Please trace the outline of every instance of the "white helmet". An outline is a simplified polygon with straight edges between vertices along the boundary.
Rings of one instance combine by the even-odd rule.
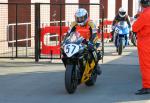
[[[80,8],[76,11],[75,16],[75,21],[79,24],[77,25],[84,26],[88,20],[88,14],[86,10],[87,9],[81,8]]]
[[[121,7],[120,9],[119,7],[119,16],[121,17],[125,17],[126,13],[126,10],[125,9]]]

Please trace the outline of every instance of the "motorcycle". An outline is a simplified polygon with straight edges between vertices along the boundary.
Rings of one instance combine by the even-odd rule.
[[[131,41],[134,46],[137,46],[137,37],[135,32],[131,32]]]
[[[131,31],[130,36],[131,41],[134,46],[137,46],[137,36],[135,32]],[[136,20],[135,16],[134,18],[131,19],[131,23],[133,26],[133,24]]]
[[[128,25],[126,21],[121,21],[115,26],[114,31],[114,43],[116,47],[116,51],[118,52],[118,55],[121,55],[123,51],[123,50],[128,44],[129,30],[129,29]]]
[[[67,36],[67,38],[64,42],[61,50],[62,54],[63,55],[62,60],[66,69],[65,72],[65,87],[68,93],[70,94],[74,93],[76,89],[79,84],[85,83],[85,85],[90,86],[94,85],[96,81],[97,77],[97,74],[96,69],[95,69],[97,64],[93,58],[92,60],[92,55],[89,51],[88,49],[87,42],[84,38],[79,36],[78,33],[74,32],[73,33],[72,32],[68,38]]]

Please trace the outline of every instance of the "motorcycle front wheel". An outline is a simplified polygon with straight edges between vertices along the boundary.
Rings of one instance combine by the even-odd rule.
[[[77,87],[77,81],[78,83],[77,79],[77,75],[76,66],[74,65],[66,65],[65,78],[65,87],[68,93],[70,94],[74,93]]]
[[[119,55],[121,55],[123,50],[123,39],[120,39],[119,41],[118,54]]]
[[[132,34],[131,41],[135,47],[137,45],[137,41],[136,34]]]

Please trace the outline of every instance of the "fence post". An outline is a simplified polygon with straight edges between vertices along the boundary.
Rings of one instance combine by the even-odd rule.
[[[60,40],[59,42],[61,45],[62,41],[62,1],[60,1]],[[60,54],[60,60],[61,58],[61,52]]]
[[[38,62],[40,57],[40,3],[35,3],[35,62]]]
[[[16,2],[16,35],[15,33],[16,39],[16,44],[15,42],[16,50],[16,59],[18,56],[18,40],[17,42],[18,38],[18,4]]]
[[[101,4],[102,6],[101,10],[102,8],[102,62],[103,64],[104,51],[104,6],[105,5]]]

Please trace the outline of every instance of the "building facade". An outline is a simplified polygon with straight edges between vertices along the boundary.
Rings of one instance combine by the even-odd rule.
[[[40,15],[41,24],[43,24],[47,22],[56,22],[61,20],[66,22],[65,25],[70,24],[67,22],[71,22],[74,21],[74,15],[75,11],[79,8],[86,8],[89,14],[90,18],[96,22],[98,20],[102,17],[102,9],[104,6],[104,18],[109,20],[113,20],[115,16],[118,12],[119,7],[124,7],[129,15],[131,17],[135,15],[139,7],[138,2],[138,0],[0,0],[0,3],[53,3],[57,4],[62,3],[62,4],[69,3],[84,4],[93,3],[104,4],[102,5],[62,5],[62,8],[60,9],[59,5],[52,5],[46,4],[48,5],[42,4],[40,7],[41,10]],[[34,34],[35,20],[34,14],[35,12],[35,6],[33,5],[18,5],[16,8],[16,5],[12,4],[7,5],[5,4],[0,4],[0,41],[4,41],[5,42],[0,42],[0,47],[8,48],[9,51],[9,47],[15,46],[16,44],[15,41],[17,37],[18,41],[19,40],[23,39],[30,38],[34,38],[35,32]],[[34,43],[35,42],[30,39],[29,39],[27,43],[25,42],[27,41],[19,41],[17,45],[22,46],[27,46],[34,47]],[[16,30],[15,24],[16,26],[16,22],[19,24],[17,33],[20,34],[16,37],[15,34]],[[60,17],[60,11],[62,15]]]

